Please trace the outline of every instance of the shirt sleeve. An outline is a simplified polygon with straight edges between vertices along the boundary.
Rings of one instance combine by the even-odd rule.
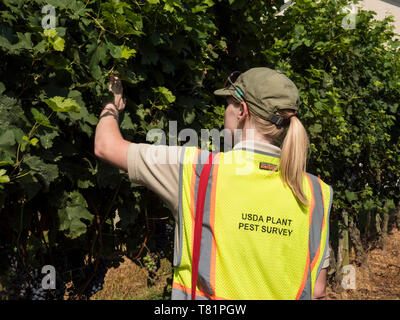
[[[128,149],[127,158],[127,164],[129,179],[134,183],[145,186],[160,196],[172,212],[176,222],[177,221],[179,198],[179,173],[181,146],[174,146],[156,145],[141,143],[131,143]]]

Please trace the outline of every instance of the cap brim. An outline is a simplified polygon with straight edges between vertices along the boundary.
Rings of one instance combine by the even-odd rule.
[[[221,88],[223,89],[218,89],[214,91],[214,95],[221,96],[232,96],[234,95],[234,91],[232,89],[228,88]]]

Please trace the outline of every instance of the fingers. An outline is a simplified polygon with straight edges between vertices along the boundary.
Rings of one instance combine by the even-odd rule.
[[[113,85],[122,83],[121,82],[121,81],[119,77],[120,76],[114,75],[114,71],[112,71],[110,75],[110,83]]]
[[[112,74],[111,74],[109,86],[109,90],[113,92],[115,93],[113,94],[122,94],[123,88],[122,83],[119,77]]]
[[[120,95],[116,95],[114,99],[114,103],[118,110],[120,111],[124,110],[124,109],[126,105],[126,101],[127,101],[125,97],[123,97]]]
[[[123,88],[122,83],[119,77],[119,76],[114,75],[114,72],[110,72],[110,77],[109,90],[113,92],[114,94],[114,103],[118,110],[120,110],[120,111],[124,109],[126,104],[126,98],[123,97]]]

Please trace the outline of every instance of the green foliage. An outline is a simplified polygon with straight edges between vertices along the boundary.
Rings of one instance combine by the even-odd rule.
[[[282,69],[295,81],[300,90],[303,103],[300,116],[310,134],[312,155],[309,165],[309,170],[319,175],[334,187],[335,194],[332,222],[339,219],[340,211],[345,210],[350,213],[350,218],[357,222],[360,229],[364,230],[367,213],[371,211],[378,215],[382,213],[383,204],[389,201],[399,202],[399,159],[399,117],[397,112],[400,96],[398,88],[400,77],[399,40],[395,40],[390,17],[380,21],[375,21],[373,12],[358,10],[355,29],[342,29],[342,21],[345,15],[341,10],[349,1],[323,1],[319,4],[309,1],[296,1],[296,5],[287,10],[284,16],[269,22],[268,28],[275,28],[274,39],[269,41],[262,53],[270,62]]]
[[[129,141],[144,142],[148,130],[158,127],[168,132],[168,120],[177,120],[179,129],[189,126],[199,131],[203,128],[222,128],[225,102],[213,96],[213,90],[222,86],[230,71],[265,66],[283,70],[297,85],[301,93],[302,105],[299,116],[307,129],[311,140],[311,152],[308,170],[332,185],[335,191],[332,218],[338,220],[339,213],[345,209],[362,228],[367,212],[381,212],[387,201],[399,202],[398,180],[400,176],[399,125],[400,78],[399,41],[394,40],[389,18],[376,22],[372,12],[358,11],[355,29],[344,29],[341,24],[345,14],[341,11],[350,1],[322,1],[299,0],[281,16],[277,16],[273,1],[213,0],[82,1],[78,0],[20,1],[7,0],[0,3],[0,75],[0,239],[7,238],[28,263],[46,263],[43,253],[62,251],[74,258],[74,271],[89,259],[106,256],[118,264],[118,255],[126,253],[135,259],[151,228],[142,212],[159,218],[169,211],[157,201],[147,201],[148,195],[142,187],[132,184],[126,175],[99,161],[93,154],[94,131],[103,105],[112,98],[108,90],[109,75],[113,71],[121,76],[128,100],[127,109],[121,126],[124,137]],[[41,9],[47,3],[56,7],[57,28],[43,30]],[[72,280],[78,286],[79,271],[69,272],[66,280]],[[284,1],[277,1],[278,8]]]

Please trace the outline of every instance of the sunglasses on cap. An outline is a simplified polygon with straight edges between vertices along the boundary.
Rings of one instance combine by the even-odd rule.
[[[233,71],[228,77],[225,82],[224,85],[224,87],[228,87],[229,85],[233,86],[235,93],[237,94],[239,98],[246,102],[243,91],[234,84],[238,78],[241,73],[240,71]]]

